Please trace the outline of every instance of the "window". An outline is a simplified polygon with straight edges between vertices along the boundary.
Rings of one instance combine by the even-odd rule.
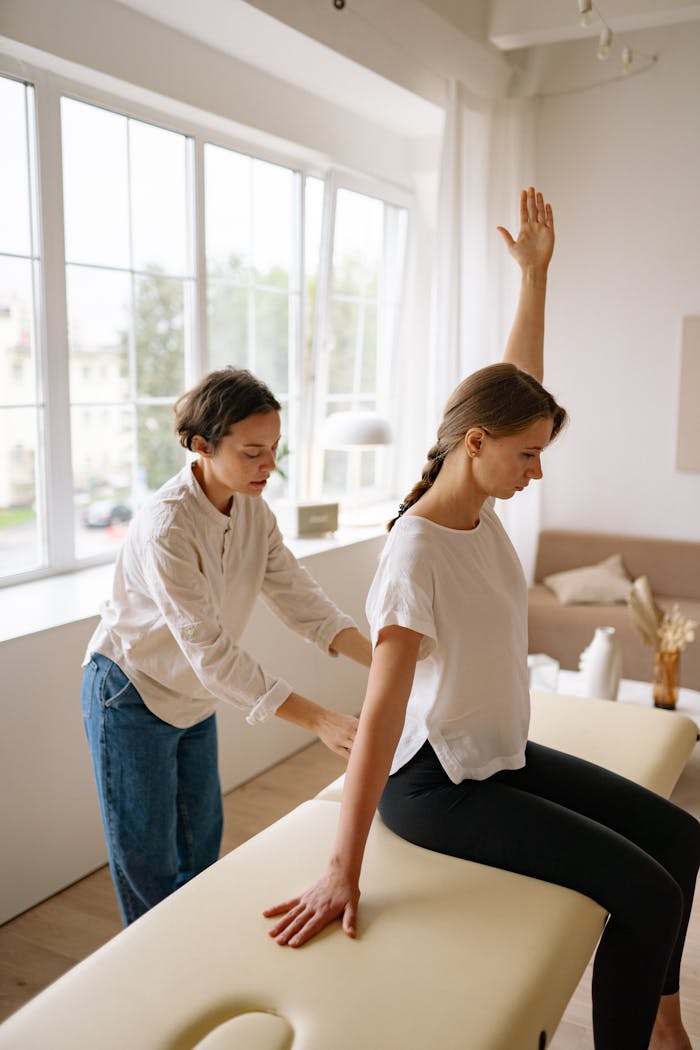
[[[380,451],[322,452],[317,438],[324,416],[345,407],[389,412],[393,347],[406,227],[406,209],[377,196],[374,184],[339,182],[332,172],[322,177],[291,160],[250,156],[237,142],[208,141],[201,128],[144,109],[122,114],[116,102],[35,70],[35,85],[0,75],[0,129],[6,149],[0,179],[0,584],[113,559],[138,504],[186,462],[173,431],[173,402],[205,372],[229,364],[247,368],[267,382],[282,404],[281,473],[268,488],[267,498],[336,498],[348,502],[388,497],[387,456]],[[41,130],[60,112],[59,127],[37,144],[34,112],[39,104]],[[51,233],[44,258],[37,230]]]
[[[3,160],[0,166],[0,575],[35,569],[45,561],[45,534],[41,501],[43,464],[41,460],[43,409],[39,376],[36,320],[39,292],[39,254],[36,217],[34,95],[31,85],[0,76],[0,140],[3,144]]]
[[[389,410],[390,379],[399,304],[406,232],[407,210],[341,187],[335,198],[331,271],[322,337],[325,350],[322,386],[318,393],[321,403],[321,419],[337,411],[370,411],[386,416]],[[387,455],[385,449],[327,450],[323,453],[322,490],[324,495],[361,503],[386,495]]]
[[[208,364],[211,369],[231,365],[247,368],[269,385],[282,406],[282,430],[285,446],[296,427],[295,408],[290,406],[290,393],[296,389],[301,297],[299,266],[300,253],[299,210],[300,175],[289,168],[259,160],[231,150],[209,144],[205,145],[205,228],[207,255]],[[267,494],[286,495],[287,487],[278,474]]]
[[[190,143],[183,135],[68,98],[61,99],[65,228],[75,552],[77,559],[115,548],[126,530],[125,516],[110,509],[126,505],[132,510],[184,464],[184,455],[173,436],[172,403],[185,386],[187,337],[191,327],[192,274],[190,238]]]

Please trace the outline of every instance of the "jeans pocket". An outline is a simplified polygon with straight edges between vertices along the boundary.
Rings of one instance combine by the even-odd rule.
[[[140,697],[130,680],[116,663],[110,662],[103,675],[100,691],[100,696],[103,707],[120,708],[130,701],[134,703],[141,703]]]
[[[84,668],[81,689],[81,705],[82,715],[84,719],[90,718],[92,711],[93,696],[95,687],[96,677],[99,671],[98,664],[91,658]]]

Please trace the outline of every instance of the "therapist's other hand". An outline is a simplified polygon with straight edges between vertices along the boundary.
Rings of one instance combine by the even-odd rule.
[[[329,749],[347,760],[350,754],[356,735],[358,724],[357,718],[322,708],[319,717],[319,723],[316,729],[316,733],[320,739]]]

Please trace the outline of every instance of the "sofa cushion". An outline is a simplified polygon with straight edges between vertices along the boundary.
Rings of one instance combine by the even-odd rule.
[[[618,603],[626,601],[632,582],[624,567],[621,554],[614,554],[597,564],[563,571],[546,576],[544,582],[556,595],[562,604]]]
[[[641,635],[634,625],[626,605],[571,605],[563,607],[551,590],[542,583],[528,589],[528,645],[530,653],[546,653],[558,660],[562,668],[577,671],[580,653],[590,642],[597,626],[614,626],[622,648],[623,660],[622,676],[629,679],[651,682],[654,663],[654,650],[643,642]],[[681,686],[700,690],[700,640],[696,638],[681,655],[680,666]],[[654,597],[661,608],[668,611],[677,602],[683,615],[700,621],[700,601],[675,598],[659,593]]]
[[[647,576],[654,595],[674,595],[678,599],[700,600],[700,543],[696,542],[569,530],[542,529],[539,537],[535,575],[535,581],[541,583],[546,575],[595,563],[615,553],[621,553],[626,568],[633,579],[643,575]]]

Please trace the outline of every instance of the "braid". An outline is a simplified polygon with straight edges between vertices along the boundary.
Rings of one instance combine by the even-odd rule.
[[[416,483],[400,505],[398,515],[388,523],[386,530],[390,531],[398,518],[421,498],[432,486],[440,471],[447,450],[446,450],[439,439],[428,452],[426,463],[423,468],[421,479]]]

